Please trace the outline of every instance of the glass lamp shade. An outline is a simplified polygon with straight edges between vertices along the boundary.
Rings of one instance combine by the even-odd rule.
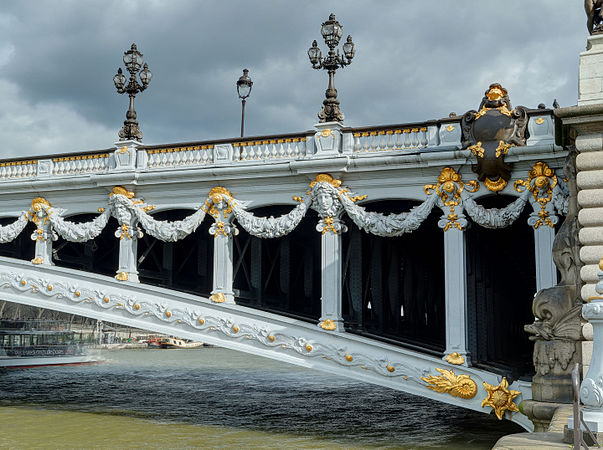
[[[338,21],[335,19],[335,15],[331,14],[328,20],[322,24],[321,33],[327,45],[335,47],[338,44],[343,32],[342,28]]]
[[[114,83],[117,89],[121,89],[124,87],[126,79],[122,72],[122,68],[119,68],[117,73],[113,78]]]
[[[145,62],[143,69],[140,74],[140,77],[142,82],[144,86],[147,86],[150,82],[152,77],[152,73],[148,70],[148,66]]]
[[[355,53],[355,49],[354,44],[350,35],[348,35],[346,42],[343,46],[343,50],[346,57],[351,60],[354,57]]]
[[[243,75],[238,79],[237,83],[237,90],[239,98],[243,99],[247,98],[250,94],[252,87],[253,83],[248,74],[248,70],[244,68]]]
[[[135,44],[132,44],[131,49],[124,53],[123,61],[126,66],[130,72],[135,72],[139,70],[142,65],[143,60],[143,56],[137,49]]]
[[[308,55],[311,63],[314,65],[318,64],[320,61],[322,56],[321,51],[318,47],[317,45],[317,41],[315,39],[312,44],[312,45],[308,51]]]

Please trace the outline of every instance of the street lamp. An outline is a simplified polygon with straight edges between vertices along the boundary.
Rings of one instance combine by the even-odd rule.
[[[243,74],[238,80],[236,84],[237,86],[237,92],[239,97],[242,101],[242,107],[241,130],[241,138],[244,134],[244,119],[246,99],[250,94],[252,87],[253,83],[251,79],[248,75],[248,69],[244,69]]]
[[[323,102],[323,106],[318,114],[319,122],[343,121],[344,116],[340,109],[337,97],[337,91],[334,86],[334,77],[336,70],[350,64],[355,54],[354,44],[349,34],[346,41],[343,45],[343,51],[345,58],[339,54],[339,48],[336,53],[334,48],[338,45],[343,33],[342,27],[336,19],[334,14],[330,14],[329,19],[321,25],[321,33],[329,49],[328,55],[323,59],[321,51],[318,47],[316,39],[308,51],[309,59],[314,69],[323,69],[328,70],[329,78],[329,84],[326,93],[326,98]]]
[[[145,62],[143,66],[143,55],[137,49],[135,44],[133,43],[130,50],[124,52],[123,61],[130,75],[129,83],[126,86],[126,78],[123,74],[122,69],[118,67],[118,72],[113,78],[114,83],[118,93],[129,93],[129,108],[126,114],[126,119],[122,128],[118,133],[120,140],[142,140],[142,133],[138,127],[138,123],[136,120],[137,115],[134,109],[134,99],[137,93],[145,90],[151,81],[152,75]],[[137,83],[136,74],[140,71],[140,79],[142,84]]]

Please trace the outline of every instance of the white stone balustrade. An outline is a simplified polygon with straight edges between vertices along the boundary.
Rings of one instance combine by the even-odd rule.
[[[110,167],[109,161],[110,159],[110,153],[103,153],[99,154],[94,154],[52,158],[53,166],[52,171],[53,175],[77,175],[87,173],[101,173],[109,171]]]
[[[268,163],[283,160],[300,160],[325,156],[317,154],[314,131],[304,133],[256,138],[246,138],[173,146],[143,146],[139,142],[132,148],[137,154],[136,165],[125,169],[116,163],[115,149],[108,150],[104,153],[72,154],[47,159],[0,162],[0,182],[23,178],[42,178],[91,174],[100,174],[126,170],[151,171],[183,167],[202,167],[211,165],[238,164],[243,162]],[[425,152],[461,149],[461,135],[460,118],[454,117],[437,122],[433,121],[423,123],[370,128],[342,128],[341,124],[334,126],[342,136],[337,153],[357,155],[373,152]],[[551,110],[532,110],[530,114],[530,130],[533,135],[528,145],[544,142],[554,142],[554,129]],[[118,150],[121,143],[116,143]],[[324,132],[332,131],[326,128]]]
[[[3,163],[0,163],[0,180],[5,180],[19,178],[24,178],[33,177],[37,175],[37,160],[30,160],[28,161],[15,161]]]

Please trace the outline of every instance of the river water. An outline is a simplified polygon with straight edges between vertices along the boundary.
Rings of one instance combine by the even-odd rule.
[[[104,363],[95,365],[0,371],[0,448],[348,448],[425,448],[468,449],[490,448],[500,436],[523,430],[509,421],[499,421],[494,417],[430,401],[388,389],[218,348],[185,350],[125,350],[103,351]]]

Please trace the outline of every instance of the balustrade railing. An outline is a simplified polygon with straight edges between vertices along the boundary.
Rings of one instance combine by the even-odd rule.
[[[233,161],[240,161],[263,160],[283,158],[296,159],[307,157],[306,136],[301,137],[253,140],[233,143]]]
[[[27,178],[36,176],[37,172],[37,160],[25,160],[23,161],[16,161],[6,162],[0,163],[0,180],[6,180],[18,178]]]
[[[147,152],[148,157],[147,164],[147,168],[152,169],[158,168],[208,164],[214,161],[214,144],[209,144],[205,145],[199,145],[179,147],[170,148],[148,149]]]
[[[109,163],[110,157],[110,153],[102,153],[100,154],[94,154],[71,156],[52,158],[53,166],[52,173],[55,175],[72,175],[88,173],[93,173],[106,172],[111,168]]]
[[[353,149],[354,153],[396,150],[415,149],[428,148],[428,127],[418,127],[416,128],[394,128],[385,130],[359,131],[353,133],[354,141]]]
[[[133,143],[134,155],[129,166],[124,169],[123,163],[118,163],[113,149],[86,154],[66,154],[44,159],[0,162],[0,181],[8,181],[23,178],[42,178],[52,176],[67,176],[128,170],[157,170],[187,167],[202,167],[214,164],[238,164],[248,162],[272,162],[312,158],[316,151],[315,130],[300,133],[198,142],[160,146],[141,146]],[[423,152],[458,149],[462,146],[461,117],[454,116],[443,120],[408,124],[337,129],[341,134],[339,154],[356,154],[360,157],[376,152]],[[554,143],[554,126],[551,110],[529,110],[529,144]]]

